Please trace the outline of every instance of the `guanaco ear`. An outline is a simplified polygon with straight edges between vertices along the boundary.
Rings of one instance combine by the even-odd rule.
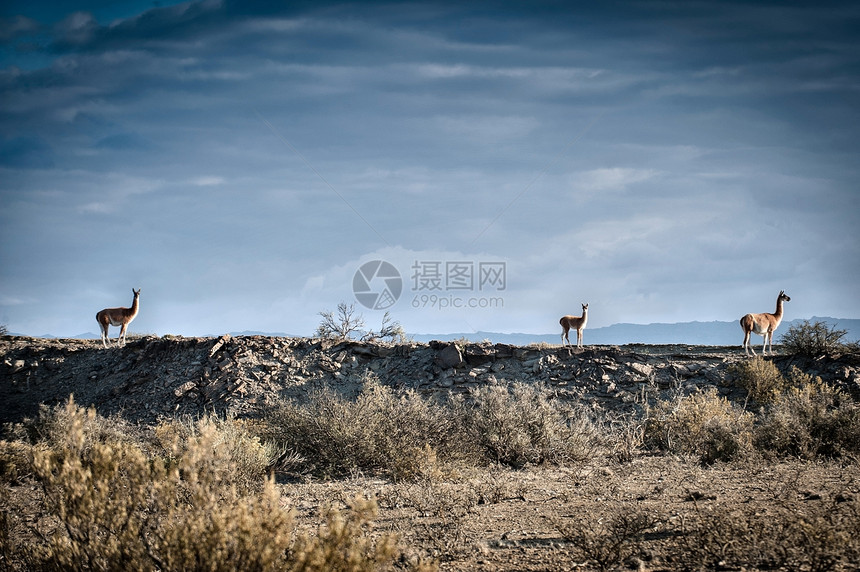
[[[140,289],[135,290],[133,287],[133,294],[138,295],[140,294]]]

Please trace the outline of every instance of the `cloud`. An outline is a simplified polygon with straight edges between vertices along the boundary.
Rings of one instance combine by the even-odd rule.
[[[93,202],[84,204],[79,207],[79,212],[97,214],[110,214],[116,212],[117,208],[117,204],[111,204],[103,202]]]
[[[640,169],[617,167],[596,169],[569,175],[569,179],[573,188],[590,195],[608,191],[622,191],[635,184],[651,180],[660,175],[658,171],[651,169]]]
[[[173,5],[153,8],[132,17],[118,19],[106,25],[101,25],[90,11],[77,11],[71,13],[53,26],[54,40],[51,48],[59,53],[74,52],[80,50],[94,51],[154,40],[180,39],[185,34],[223,12],[223,3],[219,0],[194,0]]]
[[[27,297],[11,296],[3,294],[0,294],[0,306],[19,306],[24,305],[31,304],[37,301],[37,300],[31,297]]]
[[[58,42],[62,44],[81,45],[88,43],[94,38],[99,29],[99,25],[91,13],[84,11],[78,11],[70,14],[65,18],[54,26],[54,30]]]
[[[0,18],[0,42],[8,42],[20,36],[30,34],[36,32],[41,28],[39,24],[36,20],[20,15],[9,18]]]
[[[31,46],[43,64],[34,66],[15,45],[0,78],[3,99],[0,258],[14,270],[15,298],[45,283],[74,290],[69,277],[84,267],[102,283],[145,282],[150,302],[183,314],[169,327],[226,331],[245,328],[311,333],[319,312],[351,298],[354,270],[371,256],[393,260],[407,281],[414,260],[506,260],[511,272],[504,308],[456,311],[397,306],[408,330],[539,329],[585,295],[593,302],[594,321],[651,319],[663,310],[698,318],[759,290],[797,283],[846,315],[859,311],[849,286],[856,281],[855,187],[857,58],[848,28],[857,9],[756,9],[750,4],[652,4],[632,10],[523,3],[491,13],[474,4],[289,4],[189,2],[106,23],[104,12],[63,14],[53,29],[55,44]],[[23,42],[49,29],[34,21],[0,23],[0,32]],[[713,292],[714,303],[702,309],[699,292]],[[807,15],[812,29],[797,29]],[[124,262],[106,270],[105,259]],[[157,319],[175,320],[166,309]]]
[[[484,144],[502,142],[512,139],[521,138],[529,135],[539,127],[539,123],[534,117],[512,116],[484,116],[473,114],[457,116],[438,116],[433,120],[442,130],[453,136],[464,137]]]
[[[95,143],[94,147],[100,149],[120,151],[125,150],[134,150],[138,151],[148,149],[152,147],[152,143],[145,138],[135,133],[120,133],[107,136],[101,139]]]
[[[192,179],[191,183],[196,186],[205,187],[221,185],[225,183],[225,178],[218,176],[200,176]]]
[[[54,165],[53,150],[49,144],[42,137],[22,135],[0,141],[0,165],[10,167],[29,169],[42,169],[49,168]]]

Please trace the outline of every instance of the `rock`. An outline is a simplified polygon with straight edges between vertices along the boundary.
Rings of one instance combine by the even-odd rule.
[[[449,368],[459,367],[464,362],[462,354],[456,344],[449,344],[436,355],[436,363],[442,367]]]
[[[177,415],[200,415],[202,411],[252,416],[279,398],[304,400],[312,388],[324,384],[353,397],[370,379],[395,389],[417,389],[423,394],[463,392],[488,383],[551,383],[555,399],[570,400],[621,413],[639,412],[644,402],[672,398],[678,388],[687,394],[716,386],[727,399],[743,401],[744,393],[735,387],[728,369],[745,358],[735,350],[693,347],[664,349],[657,346],[568,348],[563,353],[558,346],[522,347],[488,343],[460,345],[449,342],[382,344],[351,341],[335,344],[322,340],[254,336],[207,338],[148,338],[133,340],[123,347],[103,350],[99,340],[47,340],[9,336],[0,339],[0,424],[38,415],[40,403],[61,404],[72,392],[78,405],[95,407],[103,416],[117,413],[136,421],[151,422],[168,410]],[[805,361],[789,356],[778,356],[773,361],[785,374],[793,364],[858,397],[860,393],[860,359],[856,354]]]
[[[224,345],[226,343],[231,339],[231,335],[226,334],[221,336],[212,347],[209,352],[209,356],[210,358],[216,354]]]
[[[636,372],[643,376],[648,377],[653,373],[654,369],[651,365],[644,363],[634,363],[636,362],[630,364],[630,368]]]
[[[465,360],[472,366],[479,366],[492,361],[495,356],[495,349],[491,346],[483,344],[479,345],[475,344],[471,344],[465,348]]]

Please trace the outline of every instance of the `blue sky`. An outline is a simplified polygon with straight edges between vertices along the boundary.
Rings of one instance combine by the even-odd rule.
[[[411,333],[488,331],[546,333],[558,331],[558,318],[589,302],[589,324],[733,320],[748,312],[772,311],[781,288],[791,296],[785,316],[860,318],[858,219],[860,208],[860,6],[855,3],[627,2],[292,3],[279,9],[270,2],[4,2],[0,20],[0,323],[19,333],[66,335],[97,331],[94,315],[100,308],[130,304],[132,288],[142,288],[141,311],[131,332],[192,335],[255,330],[311,335],[321,312],[355,300],[356,271],[366,262],[387,261],[399,274],[400,292],[378,302]],[[396,277],[369,275],[365,286],[373,294],[395,287]],[[370,327],[378,327],[383,311],[356,304]]]

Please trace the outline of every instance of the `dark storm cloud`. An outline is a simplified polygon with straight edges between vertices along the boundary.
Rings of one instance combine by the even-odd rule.
[[[0,18],[0,42],[8,42],[20,36],[27,35],[37,32],[40,27],[37,21],[21,15],[17,15],[10,18]]]
[[[53,166],[52,151],[49,145],[39,137],[32,137],[22,136],[0,141],[0,165],[27,169],[32,168],[48,168]]]

